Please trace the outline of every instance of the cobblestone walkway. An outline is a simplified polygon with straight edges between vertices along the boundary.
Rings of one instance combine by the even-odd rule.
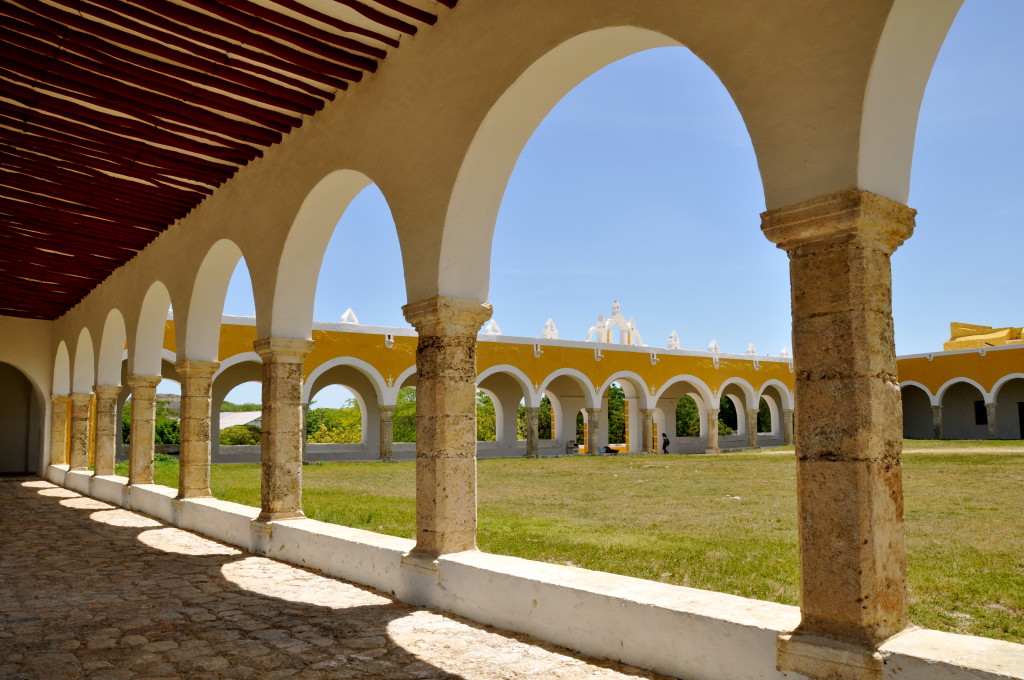
[[[359,679],[408,678],[483,680],[664,678],[625,666],[584,659],[563,650],[445,615],[402,604],[376,592],[241,551],[38,480],[0,480],[0,678],[130,680],[146,678]]]

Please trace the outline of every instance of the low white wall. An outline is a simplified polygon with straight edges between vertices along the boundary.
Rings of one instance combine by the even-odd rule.
[[[800,680],[803,676],[776,670],[778,635],[792,630],[799,621],[799,610],[795,607],[581,569],[477,552],[458,553],[426,561],[409,556],[413,541],[306,519],[254,524],[259,509],[213,499],[174,500],[176,490],[156,485],[127,486],[125,477],[93,477],[91,487],[97,497],[116,504],[124,497],[131,509],[244,549],[387,592],[406,602],[438,608],[503,629],[523,633],[591,656],[616,660],[692,680]],[[886,657],[884,680],[1024,680],[1024,645],[918,629],[894,637],[881,650]],[[49,466],[46,477],[55,484],[80,486],[80,473],[68,473],[65,466]]]

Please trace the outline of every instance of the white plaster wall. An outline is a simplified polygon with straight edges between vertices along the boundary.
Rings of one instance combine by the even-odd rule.
[[[946,439],[988,439],[988,425],[976,425],[974,401],[983,400],[983,395],[973,386],[966,383],[958,383],[948,388],[942,398],[942,436]]]

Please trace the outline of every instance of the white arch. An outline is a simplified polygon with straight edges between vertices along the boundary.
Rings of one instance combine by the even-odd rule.
[[[530,408],[539,407],[540,403],[540,397],[538,392],[534,388],[529,379],[522,370],[514,366],[506,364],[502,364],[489,367],[479,374],[476,379],[477,386],[487,378],[498,373],[510,374],[519,384],[523,391],[525,402],[525,406]]]
[[[756,400],[758,403],[765,390],[769,387],[775,387],[783,401],[780,407],[786,410],[791,410],[794,408],[793,403],[793,397],[788,387],[782,382],[776,379],[770,379],[764,382],[756,394]]]
[[[139,314],[134,343],[130,353],[130,372],[139,375],[161,375],[160,363],[163,353],[163,341],[170,303],[170,295],[162,282],[156,280],[149,288],[143,300]]]
[[[95,382],[95,354],[92,339],[88,328],[82,328],[79,334],[75,350],[72,378],[72,393],[91,393]]]
[[[308,193],[295,217],[284,245],[278,266],[269,329],[271,337],[306,339],[311,338],[315,293],[323,258],[334,229],[352,200],[373,181],[365,175],[355,170],[336,170],[323,177]],[[257,318],[258,329],[263,326]]]
[[[257,353],[253,351],[244,352],[230,356],[221,361],[217,371],[213,374],[213,380],[216,380],[218,376],[228,369],[235,365],[247,362],[254,362],[258,364],[262,364],[262,360]]]
[[[71,387],[71,372],[70,358],[66,343],[62,340],[59,344],[55,356],[53,374],[52,395],[65,395],[69,394]]]
[[[338,366],[351,366],[368,378],[376,391],[375,397],[382,403],[387,389],[385,382],[376,367],[363,360],[353,357],[335,357],[316,367],[303,382],[302,401],[307,404],[312,396],[311,391],[317,379],[326,372]]]
[[[992,387],[991,393],[993,397],[992,402],[997,400],[999,391],[1003,385],[1011,380],[1018,379],[1024,379],[1024,373],[1011,373],[999,378]]]
[[[689,374],[679,374],[665,381],[652,398],[655,403],[662,398],[663,395],[669,388],[678,383],[683,382],[687,383],[695,388],[702,399],[707,408],[711,408],[715,401],[713,392],[701,379]]]
[[[656,47],[672,46],[680,44],[660,33],[631,26],[619,26],[590,31],[567,40],[537,60],[519,76],[494,104],[478,128],[459,170],[446,214],[438,273],[438,294],[482,301],[486,300],[489,280],[493,232],[499,207],[510,176],[523,148],[545,116],[575,86],[606,65],[637,52]]]
[[[935,406],[939,405],[938,398],[934,395],[931,392],[925,385],[919,382],[907,380],[907,381],[899,381],[899,387],[901,391],[905,387],[915,387],[923,390],[932,405]]]
[[[541,383],[537,393],[542,394],[546,391],[551,382],[560,377],[566,376],[572,378],[579,383],[582,389],[585,404],[585,408],[598,408],[600,404],[598,397],[588,376],[576,369],[570,368],[563,368],[555,371],[548,375]]]
[[[755,391],[752,385],[744,379],[739,377],[733,377],[725,380],[720,386],[715,395],[719,400],[724,395],[727,388],[733,385],[737,386],[743,394],[746,401],[746,408],[756,408],[757,401],[755,398]],[[716,401],[712,403],[717,403],[717,399]]]
[[[221,239],[211,246],[197,272],[188,309],[183,352],[179,352],[179,358],[207,361],[217,361],[218,354],[222,315],[226,294],[233,272],[242,255],[240,248],[231,240]]]
[[[993,402],[991,395],[983,388],[981,384],[971,378],[963,377],[957,377],[947,381],[937,390],[935,399],[937,404],[941,405],[946,392],[949,388],[958,383],[967,383],[977,388],[986,402]]]
[[[603,395],[613,382],[624,380],[632,382],[637,389],[638,394],[639,408],[644,409],[651,408],[650,403],[650,390],[645,380],[638,374],[632,371],[619,371],[610,376],[602,385],[597,393]]]
[[[911,166],[918,119],[924,91],[939,51],[963,0],[894,0],[876,50],[868,79],[862,115],[858,170],[858,187],[906,204],[909,196]]]
[[[97,385],[120,385],[122,361],[126,355],[125,348],[127,340],[127,334],[123,316],[119,310],[115,308],[108,312],[103,328],[98,359]]]

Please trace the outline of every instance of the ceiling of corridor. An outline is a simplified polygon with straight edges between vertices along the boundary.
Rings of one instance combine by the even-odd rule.
[[[53,320],[78,303],[87,293],[247,164],[346,90],[377,69],[402,40],[435,23],[441,5],[452,9],[458,0],[164,0],[158,4],[113,0],[4,0],[0,10],[0,315]]]

